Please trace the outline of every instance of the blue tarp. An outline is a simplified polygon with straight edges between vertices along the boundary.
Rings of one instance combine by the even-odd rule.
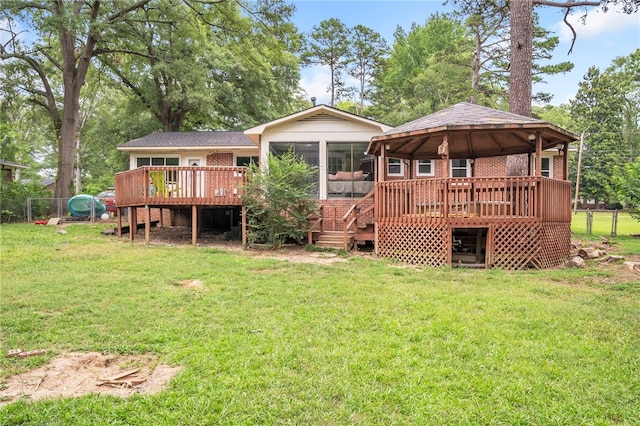
[[[92,208],[95,209],[95,216],[99,217],[106,212],[106,206],[100,203],[99,199],[93,196],[85,194],[79,194],[68,200],[67,207],[72,217],[91,216],[91,212]]]

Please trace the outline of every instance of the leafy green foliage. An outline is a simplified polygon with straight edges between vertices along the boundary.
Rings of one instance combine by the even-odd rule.
[[[424,26],[414,24],[408,34],[400,28],[396,30],[390,56],[385,62],[384,66],[376,73],[374,102],[378,104],[367,112],[384,122],[395,125],[426,115],[458,102],[469,100],[471,89],[471,69],[468,65],[471,61],[473,42],[464,26],[459,22],[436,14],[429,19]]]
[[[609,203],[615,194],[612,171],[616,167],[623,168],[625,163],[634,161],[637,154],[633,145],[640,136],[638,129],[638,120],[640,109],[633,99],[638,97],[640,77],[632,71],[640,68],[640,55],[638,51],[627,57],[616,59],[613,65],[604,71],[591,67],[580,84],[578,93],[570,105],[571,116],[579,130],[585,132],[585,143],[587,147],[583,153],[580,188],[581,196]]]
[[[301,243],[306,236],[308,229],[309,217],[316,209],[316,203],[313,197],[317,190],[314,178],[317,174],[315,167],[310,166],[303,160],[291,152],[277,156],[269,154],[266,166],[261,167],[255,164],[249,166],[247,174],[247,183],[243,189],[243,199],[247,207],[248,239],[250,245],[258,243],[277,248],[289,241]]]
[[[34,181],[26,184],[15,181],[10,182],[3,182],[0,186],[0,222],[4,223],[8,222],[23,221],[27,220],[27,200],[30,198],[48,198],[52,197],[51,191],[42,186],[40,182]],[[35,200],[31,205],[32,214],[34,218],[40,218],[47,217],[49,205],[49,203]]]
[[[337,99],[347,94],[348,90],[345,84],[343,77],[348,65],[351,61],[350,45],[351,29],[347,27],[338,18],[330,18],[313,27],[311,32],[308,36],[306,43],[301,54],[302,65],[325,65],[329,67],[330,73],[330,84],[329,91],[331,94],[330,106],[334,106]]]
[[[614,183],[621,201],[627,204],[630,208],[630,213],[636,220],[640,221],[640,157],[632,163],[628,163],[622,166],[617,166],[614,170]]]

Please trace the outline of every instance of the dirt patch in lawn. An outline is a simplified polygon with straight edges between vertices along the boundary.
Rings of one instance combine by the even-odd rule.
[[[0,405],[5,405],[20,399],[35,400],[50,398],[63,398],[83,396],[91,393],[112,395],[125,398],[135,394],[151,394],[159,392],[164,389],[171,378],[178,374],[182,368],[159,364],[152,355],[105,355],[95,352],[85,353],[73,352],[53,359],[47,364],[22,374],[11,377],[7,383],[3,384],[0,393]]]
[[[197,245],[204,247],[212,247],[232,251],[242,251],[243,255],[252,256],[262,258],[273,258],[281,260],[286,260],[297,263],[330,264],[338,262],[345,262],[348,260],[333,252],[319,252],[307,251],[303,245],[289,245],[281,249],[275,250],[270,249],[258,248],[243,250],[240,241],[227,241],[222,234],[216,234],[203,232],[197,239]],[[150,244],[155,245],[177,246],[182,245],[190,245],[192,236],[190,227],[184,227],[176,226],[174,227],[159,227],[150,229]],[[373,256],[373,252],[351,252],[350,256],[356,255]],[[136,241],[140,242],[144,242],[144,235],[143,231],[139,231],[136,235]]]

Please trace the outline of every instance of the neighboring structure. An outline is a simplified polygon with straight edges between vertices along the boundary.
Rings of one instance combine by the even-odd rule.
[[[566,179],[568,145],[576,136],[548,123],[466,103],[462,103],[394,129],[378,122],[322,105],[240,132],[204,132],[156,133],[120,145],[117,149],[131,153],[130,171],[116,174],[116,201],[120,219],[122,207],[143,208],[147,241],[152,208],[172,210],[172,222],[191,223],[195,244],[199,227],[214,227],[222,230],[242,226],[244,215],[240,191],[245,179],[244,167],[250,162],[258,162],[269,153],[277,154],[291,150],[318,168],[318,200],[320,214],[310,233],[310,241],[320,242],[332,232],[337,235],[340,245],[348,249],[359,242],[374,241],[377,254],[410,263],[434,265],[458,264],[515,269],[531,266],[542,268],[556,266],[569,254],[570,186]],[[506,159],[508,154],[528,154],[529,177],[506,177]]]
[[[20,181],[20,175],[21,169],[25,169],[29,167],[28,166],[20,164],[5,160],[0,160],[0,165],[2,176],[2,180],[5,182]]]

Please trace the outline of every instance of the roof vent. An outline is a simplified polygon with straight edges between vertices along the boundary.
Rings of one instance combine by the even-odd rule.
[[[310,99],[312,103],[312,104],[315,108],[316,104],[316,97],[311,97],[311,99]]]

